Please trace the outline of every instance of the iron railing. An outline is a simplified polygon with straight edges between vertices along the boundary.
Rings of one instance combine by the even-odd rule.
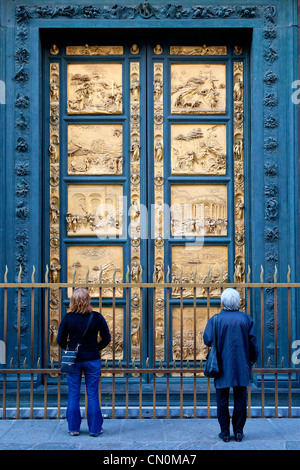
[[[215,409],[215,399],[213,383],[203,375],[204,360],[197,357],[198,338],[195,314],[200,303],[196,293],[198,288],[206,290],[205,304],[207,319],[210,318],[212,305],[217,301],[211,297],[212,283],[192,283],[193,295],[188,301],[194,313],[190,336],[193,346],[192,357],[184,357],[183,310],[187,301],[183,295],[184,289],[191,288],[191,283],[126,283],[103,283],[93,284],[93,289],[99,289],[99,298],[96,302],[101,311],[103,304],[103,288],[112,289],[112,298],[104,300],[112,307],[112,357],[102,361],[102,373],[100,381],[100,405],[108,411],[112,418],[119,416],[118,412],[122,408],[125,417],[171,417],[175,415],[182,418],[187,415],[193,417],[203,416],[210,419]],[[61,352],[56,362],[49,355],[49,292],[54,283],[23,283],[19,275],[19,282],[13,283],[5,282],[0,285],[0,307],[4,346],[8,345],[0,372],[2,379],[2,419],[13,417],[18,419],[24,417],[35,418],[37,408],[42,409],[41,417],[48,418],[50,410],[55,410],[53,417],[62,418],[65,409],[67,392],[65,377],[60,370]],[[245,294],[245,311],[254,315],[260,352],[258,363],[253,368],[253,386],[248,388],[248,416],[264,416],[271,406],[273,416],[278,417],[284,409],[287,417],[296,416],[299,405],[298,379],[297,356],[293,356],[295,341],[297,337],[295,326],[297,322],[297,299],[300,283],[287,282],[278,284],[276,273],[273,283],[263,282],[262,274],[259,283],[217,283],[220,290],[230,287],[242,289]],[[116,288],[124,290],[123,302],[125,315],[124,326],[124,344],[129,344],[131,336],[130,308],[131,302],[131,289],[140,289],[141,299],[145,292],[150,296],[155,296],[155,289],[164,287],[166,294],[164,331],[165,345],[164,360],[156,360],[155,334],[146,349],[141,333],[139,345],[139,356],[142,360],[136,360],[129,355],[129,347],[125,347],[123,359],[117,359],[115,352],[116,338],[115,315],[117,303]],[[181,291],[177,303],[180,309],[180,351],[176,361],[172,356],[172,291],[175,287]],[[64,288],[91,287],[92,284],[58,283],[54,287],[59,291],[58,310],[61,319]],[[27,315],[26,333],[30,346],[23,352],[24,331],[23,314]],[[271,305],[272,318],[265,318],[266,306],[266,292],[272,300]],[[271,336],[274,344],[273,353],[266,349],[265,343],[266,335]],[[30,305],[24,313],[23,296],[28,295]],[[156,320],[153,314],[151,327],[156,330]],[[142,332],[146,325],[140,324]],[[272,329],[267,326],[271,321]]]

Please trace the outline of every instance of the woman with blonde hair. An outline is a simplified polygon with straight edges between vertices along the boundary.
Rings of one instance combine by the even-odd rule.
[[[86,389],[88,401],[87,412],[87,419],[90,436],[97,436],[103,432],[102,426],[103,420],[99,400],[99,383],[101,370],[100,351],[106,347],[111,340],[109,329],[105,319],[101,313],[92,310],[90,294],[86,288],[76,288],[70,300],[70,312],[63,317],[58,330],[57,342],[62,349],[75,350],[78,344],[79,344],[74,370],[70,373],[67,373],[67,380],[69,393],[66,418],[68,423],[68,431],[71,435],[75,436],[79,435],[81,421],[80,406],[80,389],[82,373],[84,371]],[[98,343],[98,332],[100,333],[101,341]]]

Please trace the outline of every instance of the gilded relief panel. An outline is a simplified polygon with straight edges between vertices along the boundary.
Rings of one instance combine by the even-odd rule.
[[[121,175],[123,171],[123,139],[122,124],[70,124],[68,127],[68,173],[78,175]]]
[[[68,185],[68,212],[66,218],[68,236],[98,236],[99,238],[108,236],[113,237],[120,236],[122,233],[123,209],[123,189],[122,185],[101,185]]]
[[[172,307],[172,340],[173,360],[181,360],[181,344],[183,342],[182,359],[185,360],[194,360],[195,356],[197,360],[205,360],[208,350],[203,341],[203,335],[208,319],[207,307],[196,307],[196,316],[193,305],[190,307],[183,307],[181,316],[181,307]],[[210,307],[210,317],[216,314],[220,311],[220,308],[214,307]],[[196,354],[194,354],[194,329],[196,323]],[[182,324],[183,336],[183,341],[181,342],[181,326]]]
[[[122,114],[122,63],[69,63],[67,71],[67,102],[68,114]]]
[[[172,174],[203,175],[222,175],[226,174],[226,124],[171,124],[171,166]]]
[[[170,46],[170,54],[173,55],[193,55],[197,56],[212,55],[227,55],[227,46],[208,46],[205,45],[201,46]]]
[[[226,65],[213,63],[173,63],[171,66],[171,112],[174,114],[224,114],[226,110]]]
[[[97,55],[101,56],[106,55],[122,55],[124,51],[123,50],[123,46],[103,46],[105,45],[99,46],[90,46],[87,44],[83,46],[66,46],[66,55],[87,55],[92,56]]]
[[[171,185],[171,231],[172,235],[182,237],[186,236],[190,237],[197,236],[227,236],[227,189],[226,185],[198,185],[193,184],[189,185]]]
[[[211,282],[210,293],[210,297],[219,297],[221,292],[217,285],[219,281],[227,282],[228,276],[228,253],[227,246],[219,246],[205,245],[201,246],[193,245],[185,246],[180,245],[172,247],[172,282],[178,283],[180,282],[193,284],[196,274],[196,282],[199,283]],[[194,289],[191,284],[191,288],[182,287],[183,297],[193,297],[193,293]],[[206,297],[207,293],[205,288],[198,287],[196,290],[197,297]],[[173,289],[172,293],[173,297],[181,298],[181,287]]]
[[[117,287],[118,283],[123,283],[123,250],[122,246],[94,246],[87,245],[83,246],[68,246],[68,282],[83,283],[99,283],[100,274],[101,274],[103,283],[116,283],[116,287],[115,291],[116,297],[122,297],[123,293],[121,289]],[[103,288],[103,297],[113,297],[113,288]],[[91,287],[89,290],[91,297],[99,297],[99,289]],[[70,297],[72,293],[70,288],[68,293]]]
[[[114,356],[116,360],[123,360],[124,350],[124,311],[123,307],[115,307],[115,319],[113,319],[113,307],[102,307],[101,313],[105,317],[112,337],[113,335],[113,323],[115,323],[114,342]],[[113,341],[111,341],[109,345],[101,352],[101,359],[113,360]]]

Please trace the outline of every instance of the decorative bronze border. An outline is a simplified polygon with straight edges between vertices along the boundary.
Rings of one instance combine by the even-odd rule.
[[[137,283],[142,281],[141,252],[140,240],[141,234],[141,220],[140,205],[141,201],[140,178],[140,154],[141,156],[140,125],[140,63],[136,61],[130,63],[130,156],[130,205],[131,209],[130,213],[131,241],[131,283]],[[131,316],[131,331],[139,330],[141,335],[141,325],[142,305],[140,289],[133,286],[131,290],[132,305]],[[133,361],[135,359],[140,360],[140,348],[135,346],[135,341],[131,341],[131,357]]]
[[[66,55],[82,55],[95,56],[100,55],[98,56],[115,55],[121,55],[125,52],[123,46],[90,46],[87,44],[83,46],[66,46]]]
[[[49,211],[50,215],[49,222],[49,233],[50,239],[49,243],[50,261],[50,282],[54,284],[59,282],[60,264],[60,230],[59,226],[60,222],[59,185],[60,177],[60,147],[59,143],[60,109],[60,91],[59,76],[60,68],[59,63],[53,62],[50,65],[50,95],[49,100],[50,104],[49,151],[50,182],[49,189]],[[56,337],[59,324],[59,319],[58,314],[60,306],[59,295],[59,290],[54,287],[49,290],[49,336],[50,358],[58,361],[58,347],[56,341]]]
[[[214,55],[227,55],[227,46],[208,46],[205,45],[201,46],[170,46],[170,54],[173,55],[187,55],[191,56],[193,55],[197,56]]]
[[[242,61],[233,61],[233,116],[234,120],[233,131],[233,145],[234,167],[234,199],[235,221],[235,268],[234,281],[238,283],[245,283],[245,227],[244,223],[245,197],[244,157],[244,65]],[[240,289],[241,296],[244,300],[244,289]]]
[[[163,62],[154,62],[153,77],[154,108],[153,113],[154,140],[153,144],[154,152],[154,205],[155,209],[154,230],[154,235],[155,239],[164,239],[164,151],[163,120],[156,117],[160,116],[163,117]],[[156,335],[155,342],[154,360],[164,360],[164,344],[163,337],[158,336],[162,325],[164,325],[164,310],[162,307],[164,304],[164,288],[155,288],[153,312],[154,317],[154,334]],[[155,244],[154,249],[154,266],[153,283],[164,283],[164,245]]]

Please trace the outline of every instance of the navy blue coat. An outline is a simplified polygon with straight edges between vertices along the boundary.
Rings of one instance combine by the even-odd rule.
[[[251,367],[257,361],[258,355],[258,351],[254,323],[252,319],[248,314],[238,311],[222,310],[217,316],[217,337],[218,335],[217,347],[219,358],[219,362],[221,373],[219,377],[215,379],[215,388],[224,388],[238,386],[248,386],[251,382]],[[213,335],[213,316],[208,322],[205,329],[203,338],[206,345],[210,347],[212,343]]]

